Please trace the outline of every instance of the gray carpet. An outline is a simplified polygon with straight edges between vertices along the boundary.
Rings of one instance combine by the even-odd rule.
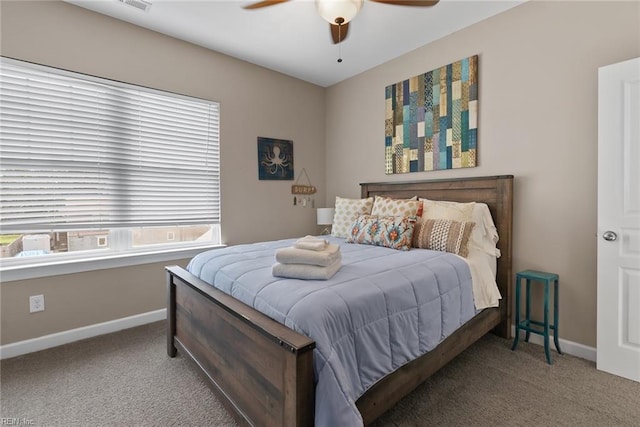
[[[7,360],[0,362],[0,415],[2,419],[15,418],[35,426],[236,426],[189,362],[180,356],[172,360],[166,356],[164,322],[159,322]],[[545,364],[543,347],[522,342],[516,352],[510,351],[510,342],[489,334],[458,357],[376,422],[377,426],[640,426],[640,384],[597,371],[593,363],[570,356],[553,353],[554,365]]]

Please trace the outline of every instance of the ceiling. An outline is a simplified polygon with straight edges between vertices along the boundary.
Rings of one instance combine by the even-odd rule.
[[[69,3],[202,46],[309,82],[323,87],[327,87],[395,58],[426,44],[523,3],[527,0],[442,0],[434,6],[426,8],[388,5],[365,0],[362,9],[349,25],[348,37],[340,45],[334,45],[330,35],[329,24],[318,15],[313,0],[295,0],[269,7],[246,11],[243,6],[254,3],[254,0],[143,0],[151,4],[147,11],[125,4],[126,0],[64,0]],[[344,60],[340,63],[336,62],[339,57]]]

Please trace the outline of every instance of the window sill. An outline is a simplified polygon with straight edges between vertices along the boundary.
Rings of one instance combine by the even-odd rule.
[[[151,263],[172,261],[181,259],[190,258],[203,251],[226,246],[221,244],[183,248],[175,248],[135,253],[117,254],[111,254],[100,257],[82,259],[60,260],[44,263],[6,267],[0,268],[0,282],[5,282],[84,272],[104,269],[124,267]]]

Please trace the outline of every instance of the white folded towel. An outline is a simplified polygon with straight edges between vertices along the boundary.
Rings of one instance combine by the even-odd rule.
[[[302,249],[317,251],[321,251],[325,249],[328,244],[327,240],[316,237],[314,236],[308,235],[304,237],[297,240],[293,245],[295,248]]]
[[[324,267],[341,260],[341,254],[339,246],[334,244],[328,244],[325,249],[321,251],[313,250],[301,249],[294,247],[287,247],[278,249],[275,254],[276,261],[283,264],[303,264],[314,265]]]
[[[302,264],[283,264],[277,263],[272,266],[272,272],[273,276],[309,280],[329,280],[341,267],[341,261],[337,261],[325,267]]]

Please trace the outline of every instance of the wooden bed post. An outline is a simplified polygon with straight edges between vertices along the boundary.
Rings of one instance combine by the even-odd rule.
[[[502,316],[501,322],[494,328],[493,332],[502,338],[511,339],[511,332],[513,279],[512,258],[512,237],[513,215],[513,176],[506,176],[496,177],[496,210],[500,216],[499,221],[496,221],[496,227],[498,231],[499,239],[497,246],[501,253],[501,257],[497,259],[498,267],[496,280],[500,289],[502,299],[500,307]]]

